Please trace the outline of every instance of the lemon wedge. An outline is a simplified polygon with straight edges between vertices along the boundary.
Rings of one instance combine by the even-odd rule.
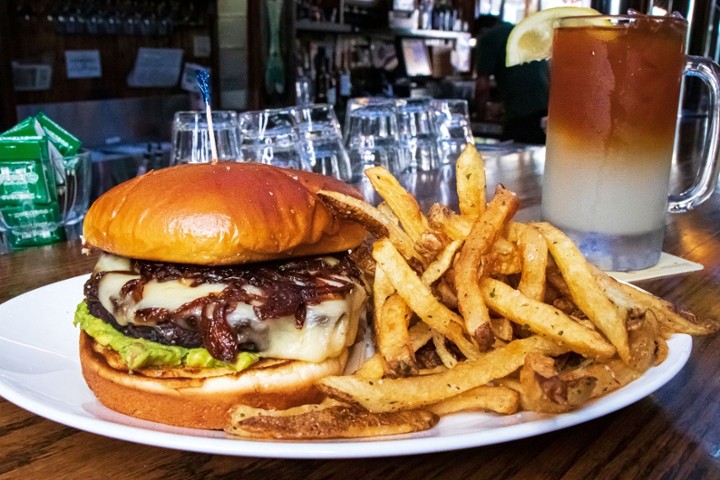
[[[537,60],[542,60],[550,58],[551,52],[554,21],[561,18],[575,16],[601,15],[597,10],[586,7],[554,7],[537,12],[526,17],[513,28],[508,39],[506,53],[506,66],[512,66]]]

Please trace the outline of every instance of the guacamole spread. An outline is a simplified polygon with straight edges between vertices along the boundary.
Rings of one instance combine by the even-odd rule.
[[[205,348],[187,348],[179,346],[165,345],[143,339],[138,339],[125,336],[110,325],[90,314],[84,301],[78,305],[75,315],[74,325],[79,327],[100,344],[116,351],[131,370],[154,366],[217,368],[228,368],[239,371],[247,368],[258,360],[259,355],[247,352],[239,352],[235,363],[227,363],[213,358]]]

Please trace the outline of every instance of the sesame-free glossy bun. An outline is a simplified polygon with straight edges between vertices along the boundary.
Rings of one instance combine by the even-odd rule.
[[[220,430],[227,424],[229,408],[240,404],[269,409],[284,409],[299,405],[319,402],[323,396],[314,385],[315,381],[330,375],[342,374],[347,358],[347,350],[337,357],[318,363],[295,361],[270,362],[267,366],[261,362],[244,371],[212,376],[208,374],[204,377],[202,372],[209,369],[196,369],[196,373],[185,376],[184,370],[165,367],[157,367],[160,376],[153,376],[153,370],[130,372],[112,360],[118,355],[113,351],[101,346],[85,333],[81,331],[79,349],[82,372],[87,384],[101,403],[111,409],[130,416],[171,425],[194,428]]]
[[[226,265],[322,254],[344,251],[360,244],[367,232],[357,224],[334,216],[329,209],[315,194],[318,190],[333,190],[360,198],[359,193],[348,185],[334,178],[308,172],[278,168],[258,163],[219,162],[215,164],[186,164],[153,171],[125,182],[106,192],[93,203],[84,219],[83,234],[86,244],[117,255],[148,260],[205,265]]]

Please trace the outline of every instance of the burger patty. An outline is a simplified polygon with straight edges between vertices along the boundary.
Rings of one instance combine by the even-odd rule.
[[[346,255],[311,258],[233,266],[213,267],[133,260],[104,254],[84,288],[86,300],[90,313],[111,325],[126,336],[145,339],[167,345],[177,345],[190,348],[204,347],[218,360],[233,361],[239,351],[253,351],[278,355],[278,349],[297,350],[295,345],[274,345],[280,342],[299,342],[301,331],[323,329],[317,338],[330,344],[329,348],[337,350],[339,341],[328,339],[346,332],[354,337],[358,321],[343,317],[351,314],[366,297],[360,271]],[[174,294],[181,289],[184,300],[175,308],[164,305],[147,305],[142,299],[150,292],[164,289]],[[290,359],[319,360],[325,356],[321,351],[308,353],[308,348],[303,348],[301,353],[288,353]],[[120,287],[103,287],[103,281],[107,278]],[[317,345],[319,351],[328,346]],[[339,326],[339,322],[351,322]]]

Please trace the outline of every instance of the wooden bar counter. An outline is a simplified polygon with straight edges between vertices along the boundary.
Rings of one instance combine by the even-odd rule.
[[[480,447],[449,450],[438,444],[438,452],[398,457],[327,459],[274,459],[190,452],[114,439],[72,428],[31,413],[0,398],[0,479],[68,478],[73,479],[208,479],[257,478],[265,480],[288,479],[422,479],[426,478],[505,479],[720,478],[720,335],[693,338],[691,356],[681,372],[657,391],[631,405],[585,423],[536,436]],[[720,318],[720,195],[716,194],[693,212],[668,217],[664,251],[703,265],[704,270],[642,282],[638,285],[695,313],[700,318]],[[51,246],[36,248],[0,256],[0,303],[39,287],[90,272],[96,257],[82,255],[79,240]],[[520,221],[537,219],[544,151],[541,147],[504,152],[490,152],[486,157],[489,190],[499,183],[518,193],[521,203]],[[451,169],[404,180],[426,208],[433,201],[456,202],[453,173]],[[674,173],[676,184],[681,186],[695,171],[678,169]],[[44,322],[73,322],[64,313]],[[361,449],[348,457],[363,456]],[[0,364],[0,381],[4,376],[4,367]]]

